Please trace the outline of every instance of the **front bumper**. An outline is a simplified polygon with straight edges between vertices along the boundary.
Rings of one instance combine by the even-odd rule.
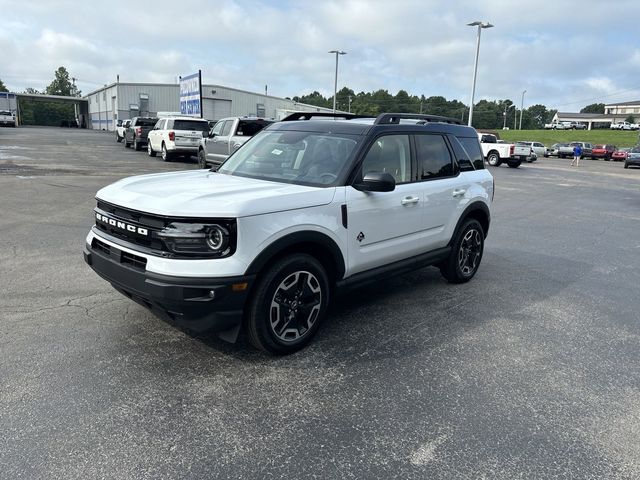
[[[99,247],[86,244],[83,252],[85,261],[96,273],[109,282],[116,290],[145,307],[161,318],[193,332],[219,332],[231,329],[240,325],[246,300],[255,276],[248,276],[210,278],[192,278],[168,276],[149,272],[131,262],[130,256],[125,254],[113,245],[109,245],[108,252]]]

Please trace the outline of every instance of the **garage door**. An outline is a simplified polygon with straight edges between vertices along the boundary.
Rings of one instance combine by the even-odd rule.
[[[203,117],[208,120],[212,120],[214,121],[231,116],[231,100],[208,99],[206,97],[203,101]]]

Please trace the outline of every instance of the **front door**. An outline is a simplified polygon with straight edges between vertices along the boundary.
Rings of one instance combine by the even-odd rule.
[[[348,215],[348,275],[350,275],[412,256],[421,252],[423,233],[423,194],[421,185],[416,182],[411,156],[410,139],[409,135],[400,134],[379,137],[371,146],[363,162],[361,169],[362,176],[369,172],[388,172],[396,179],[396,189],[390,192],[362,192],[350,186],[346,187],[346,200]]]

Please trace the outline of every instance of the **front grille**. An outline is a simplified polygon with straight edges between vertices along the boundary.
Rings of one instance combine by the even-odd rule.
[[[98,207],[95,214],[105,214],[114,220],[124,222],[127,226],[144,229],[149,233],[146,235],[142,235],[137,232],[111,225],[96,219],[96,228],[110,235],[128,242],[158,251],[164,250],[163,242],[157,237],[157,233],[167,226],[169,221],[162,217],[143,213],[111,205],[104,202],[98,201]]]
[[[121,251],[121,264],[127,264],[139,269],[144,270],[146,269],[147,259],[124,251]]]

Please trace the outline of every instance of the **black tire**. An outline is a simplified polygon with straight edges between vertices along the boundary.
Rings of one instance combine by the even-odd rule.
[[[127,141],[126,136],[123,138],[124,142],[124,146],[125,148],[129,148],[130,147],[130,143]]]
[[[203,169],[207,168],[206,155],[204,149],[200,149],[198,152],[197,161],[198,159],[198,166]]]
[[[628,165],[625,161],[624,168],[627,169],[628,169]]]
[[[487,156],[487,162],[489,165],[498,167],[500,166],[502,162],[501,162],[499,154],[497,152],[491,151]]]
[[[156,157],[156,153],[153,149],[151,144],[150,141],[148,141],[147,146],[147,150],[148,156],[152,157]]]
[[[161,148],[161,154],[163,161],[168,162],[172,161],[171,160],[171,154],[167,151],[165,143],[163,141]]]
[[[305,254],[292,254],[276,261],[260,276],[252,294],[247,312],[246,327],[249,342],[258,349],[277,355],[290,354],[302,348],[309,343],[317,332],[326,315],[329,303],[330,288],[327,275],[321,264],[312,256]]]
[[[135,139],[133,141],[133,147],[135,151],[141,151],[141,146],[139,142]]]
[[[119,143],[121,143],[123,139],[123,137],[120,137],[117,133],[116,135],[116,141]]]
[[[514,161],[510,161],[512,160],[506,162],[510,168],[517,168],[521,165],[521,161],[520,160]]]
[[[441,274],[450,283],[464,283],[472,279],[479,267],[482,258],[484,245],[484,232],[481,224],[476,219],[467,219],[461,226],[453,243],[451,252],[448,258],[439,266]]]

